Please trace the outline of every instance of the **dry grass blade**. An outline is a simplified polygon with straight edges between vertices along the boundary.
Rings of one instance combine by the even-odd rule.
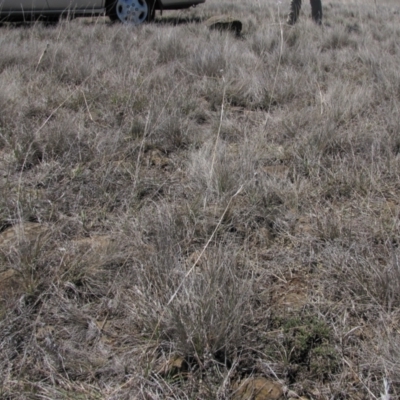
[[[0,398],[11,399],[187,399],[244,399],[270,389],[276,398],[327,399],[391,399],[400,398],[400,200],[400,48],[398,43],[400,15],[399,1],[325,1],[323,26],[312,23],[309,4],[304,3],[298,25],[284,25],[286,7],[278,2],[209,1],[194,10],[166,12],[153,23],[134,28],[109,23],[106,18],[65,20],[55,26],[2,24],[0,32]],[[203,22],[222,14],[243,25],[240,37],[229,31],[208,29]]]

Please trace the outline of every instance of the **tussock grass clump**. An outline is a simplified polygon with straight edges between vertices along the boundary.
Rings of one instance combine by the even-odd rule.
[[[318,27],[307,16],[310,7],[305,3],[299,23],[292,28],[284,24],[286,9],[278,2],[209,2],[195,9],[158,16],[155,23],[134,28],[108,23],[103,18],[63,21],[56,25],[0,26],[0,398],[212,399],[238,398],[243,381],[250,388],[265,377],[287,398],[327,399],[340,398],[364,399],[399,398],[400,232],[400,155],[399,5],[393,0],[382,3],[335,1],[325,4],[323,27]],[[243,22],[242,36],[207,29],[201,22],[214,15],[229,13]]]

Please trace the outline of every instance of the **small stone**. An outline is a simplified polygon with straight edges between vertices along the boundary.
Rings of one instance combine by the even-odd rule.
[[[221,16],[214,16],[205,21],[205,25],[210,28],[208,29],[215,30],[219,30],[221,31],[226,30],[230,30],[236,33],[236,35],[240,35],[240,34],[242,30],[242,22],[239,20],[232,18],[234,17],[223,15],[219,15]]]

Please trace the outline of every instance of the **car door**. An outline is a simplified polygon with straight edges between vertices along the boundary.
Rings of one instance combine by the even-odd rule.
[[[47,0],[50,10],[66,10],[68,9],[73,10],[77,10],[81,9],[82,10],[99,9],[103,7],[105,0]]]
[[[47,1],[48,0],[0,0],[0,10],[19,11],[35,11],[46,10],[48,6]]]

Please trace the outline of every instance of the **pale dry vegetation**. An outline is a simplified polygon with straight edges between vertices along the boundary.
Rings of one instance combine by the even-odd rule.
[[[308,399],[391,399],[400,398],[400,6],[397,1],[325,1],[325,20],[322,29],[310,21],[307,1],[299,24],[292,28],[283,24],[288,5],[273,1],[208,0],[208,4],[188,12],[167,13],[154,23],[136,28],[113,25],[101,18],[61,22],[57,25],[1,26],[0,35],[0,399],[250,399],[237,386],[248,377],[266,377],[283,385],[285,398],[303,396]],[[200,21],[219,13],[228,13],[243,20],[243,36],[208,30]]]

